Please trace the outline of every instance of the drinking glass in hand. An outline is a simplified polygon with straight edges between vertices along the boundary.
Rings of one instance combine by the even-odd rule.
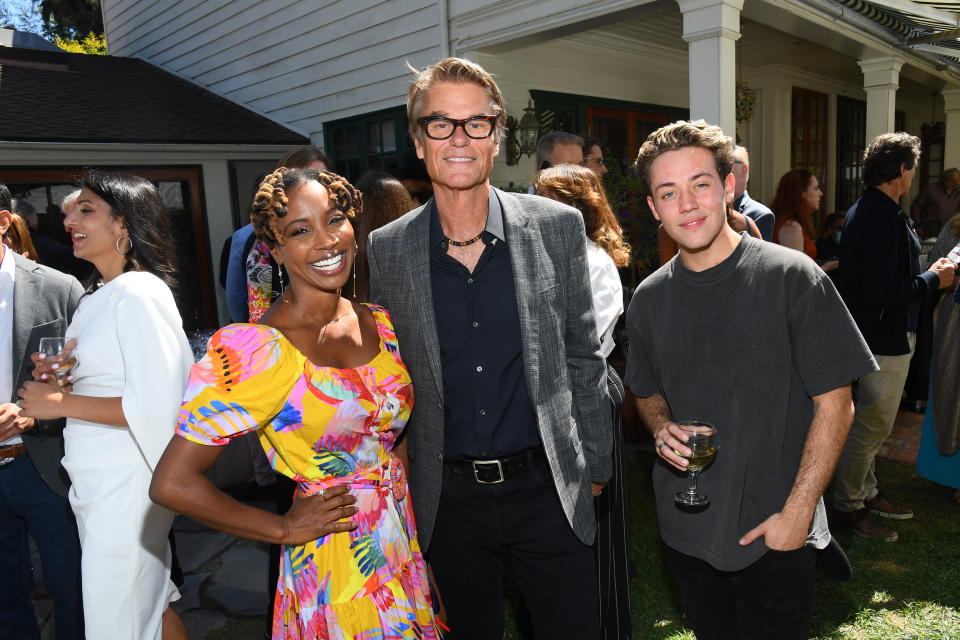
[[[696,507],[709,505],[709,497],[698,491],[697,481],[700,471],[712,462],[717,453],[716,428],[708,423],[700,421],[680,421],[676,423],[689,437],[685,445],[691,450],[691,456],[686,456],[679,451],[675,450],[677,454],[688,459],[688,490],[675,494],[675,502],[681,506]]]
[[[45,337],[40,339],[39,350],[49,358],[60,356],[63,352],[66,344],[69,339],[64,337]],[[65,358],[54,372],[57,380],[58,385],[61,389],[64,387],[65,379],[70,370],[77,364],[77,359],[74,346],[70,353],[64,354]]]

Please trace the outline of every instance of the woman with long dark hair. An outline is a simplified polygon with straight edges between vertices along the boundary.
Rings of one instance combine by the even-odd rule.
[[[151,639],[187,637],[184,627],[168,604],[180,596],[170,579],[171,555],[167,537],[175,513],[150,501],[148,492],[153,470],[172,435],[192,356],[170,287],[176,284],[174,254],[167,212],[154,185],[141,177],[91,172],[81,183],[77,206],[68,213],[63,224],[72,237],[74,254],[96,268],[66,334],[70,339],[62,355],[49,360],[35,354],[37,382],[26,382],[19,392],[24,414],[40,419],[67,418],[63,464],[72,482],[69,499],[77,520],[82,550],[81,564],[86,637]],[[71,372],[73,387],[69,393],[60,387],[54,371],[77,357]]]
[[[158,467],[150,494],[155,500],[210,526],[241,536],[284,545],[273,615],[272,638],[386,638],[430,640],[436,637],[424,561],[418,545],[404,468],[393,449],[410,416],[413,399],[411,378],[401,360],[389,315],[382,307],[354,302],[340,295],[349,282],[357,248],[350,220],[361,211],[361,195],[340,176],[324,171],[279,168],[262,181],[250,215],[258,238],[266,243],[289,282],[258,324],[232,324],[219,330],[210,340],[206,357],[194,365],[179,416],[179,426]],[[281,515],[239,503],[215,487],[204,474],[232,438],[256,431],[274,469],[297,482],[291,509]]]
[[[386,173],[378,172],[367,172],[357,181],[356,186],[363,196],[363,215],[356,219],[354,223],[358,251],[355,267],[355,290],[354,300],[365,301],[369,299],[369,268],[366,258],[366,247],[369,234],[373,231],[398,218],[414,208],[414,203],[408,191],[398,179]]]
[[[817,177],[807,169],[794,169],[784,174],[780,179],[771,208],[776,218],[773,241],[784,246],[806,253],[810,257],[816,260],[817,252],[814,238],[818,237],[813,220],[813,214],[819,208],[822,194]]]
[[[602,355],[608,358],[614,347],[613,330],[624,308],[622,286],[617,268],[629,265],[630,248],[624,241],[621,227],[609,204],[600,178],[590,169],[575,164],[559,164],[538,172],[533,180],[536,193],[579,209],[583,217],[587,239],[587,256],[597,329]],[[613,428],[613,474],[606,487],[595,499],[595,509],[598,525],[595,552],[598,580],[601,640],[625,640],[631,637],[628,548],[626,531],[627,523],[626,481],[622,455],[622,409],[625,390],[616,371],[608,365],[607,387],[610,396]]]

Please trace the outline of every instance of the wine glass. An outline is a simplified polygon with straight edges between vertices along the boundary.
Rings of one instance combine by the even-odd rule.
[[[72,339],[64,337],[44,337],[40,339],[39,350],[49,358],[57,357],[63,354],[67,342]],[[59,366],[54,372],[59,387],[62,389],[67,375],[72,368],[78,364],[75,345],[74,346],[59,365]]]
[[[709,504],[709,498],[698,490],[697,481],[700,471],[711,463],[717,454],[717,429],[712,425],[703,421],[693,420],[691,421],[680,421],[676,423],[689,437],[685,445],[691,450],[691,455],[687,456],[675,449],[675,453],[688,459],[688,490],[676,493],[675,502],[679,505],[689,507],[701,507]]]

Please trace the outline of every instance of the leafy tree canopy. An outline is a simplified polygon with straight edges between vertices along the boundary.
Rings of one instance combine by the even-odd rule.
[[[55,37],[54,44],[61,49],[67,52],[101,55],[106,55],[107,51],[105,37],[103,34],[96,34],[91,32],[81,39],[77,39],[63,38],[59,36]]]
[[[87,36],[83,34],[103,34],[104,30],[101,9],[99,0],[40,0],[40,10],[44,28],[48,36],[82,41]]]

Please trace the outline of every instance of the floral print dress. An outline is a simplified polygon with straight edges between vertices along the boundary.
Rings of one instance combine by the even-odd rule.
[[[380,341],[379,353],[367,364],[349,370],[314,365],[277,330],[263,325],[237,324],[226,326],[211,338],[206,356],[193,367],[179,418],[178,435],[201,445],[226,445],[231,438],[259,429],[259,439],[274,469],[297,482],[296,498],[317,493],[324,488],[346,483],[357,500],[356,530],[331,534],[303,545],[284,545],[273,618],[273,639],[373,639],[436,638],[425,566],[416,537],[413,511],[402,466],[391,450],[410,416],[413,399],[411,379],[399,356],[396,338],[386,310],[367,304],[373,313]]]

